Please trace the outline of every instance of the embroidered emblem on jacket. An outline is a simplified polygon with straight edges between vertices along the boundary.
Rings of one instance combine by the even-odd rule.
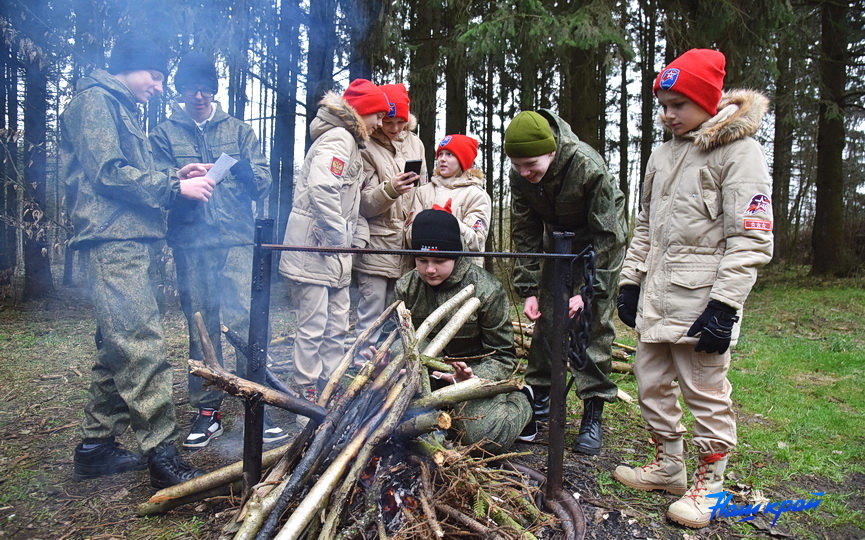
[[[330,171],[334,176],[338,177],[342,177],[344,171],[345,163],[344,161],[339,159],[340,158],[333,157],[332,162],[330,167]]]

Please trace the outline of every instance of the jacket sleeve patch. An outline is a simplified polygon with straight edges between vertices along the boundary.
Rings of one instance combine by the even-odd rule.
[[[473,224],[472,228],[476,230],[482,230],[486,229],[486,225],[483,219],[477,219],[475,223]]]
[[[772,231],[773,225],[771,221],[756,219],[752,219],[744,218],[744,229],[749,230],[755,230]]]
[[[754,214],[762,213],[771,214],[771,201],[769,196],[763,193],[757,193],[752,197],[748,206],[743,213],[744,216],[756,215]]]
[[[342,160],[336,157],[333,157],[331,162],[330,171],[334,176],[338,177],[342,177],[344,171],[345,165],[345,161]]]

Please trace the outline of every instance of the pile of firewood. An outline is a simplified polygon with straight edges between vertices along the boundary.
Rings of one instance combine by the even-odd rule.
[[[441,434],[451,426],[451,411],[462,402],[520,389],[520,380],[492,381],[474,378],[431,392],[427,369],[453,371],[447,363],[435,359],[480,304],[471,285],[433,313],[417,330],[402,303],[394,303],[346,354],[314,405],[278,383],[279,390],[244,380],[220,368],[204,331],[205,363],[190,361],[192,372],[233,395],[278,406],[311,419],[292,443],[263,454],[263,465],[271,469],[264,479],[246,494],[226,532],[236,539],[357,538],[438,538],[458,536],[480,538],[534,538],[533,534],[549,526],[573,530],[572,518],[557,505],[549,506],[559,518],[538,510],[540,478],[506,461],[510,456],[485,455],[478,447],[466,448],[445,440]],[[185,483],[160,491],[138,509],[141,514],[160,513],[175,506],[240,489],[240,462]],[[347,374],[366,338],[395,313],[398,327],[353,378]],[[447,317],[449,321],[421,351],[432,329]],[[399,483],[400,475],[409,481]]]

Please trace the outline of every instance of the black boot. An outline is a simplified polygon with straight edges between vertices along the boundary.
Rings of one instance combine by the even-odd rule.
[[[532,405],[534,416],[539,421],[546,421],[549,419],[550,411],[550,387],[548,386],[532,385],[533,397],[530,401]]]
[[[187,463],[182,459],[173,443],[159,445],[150,455],[149,460],[150,482],[152,488],[159,490],[187,481],[204,474],[204,471]]]
[[[131,471],[142,470],[147,467],[147,460],[137,453],[120,448],[118,443],[112,441],[99,443],[91,448],[85,448],[83,443],[77,446],[74,453],[74,461],[73,480],[78,481]]]
[[[604,399],[597,397],[584,400],[584,408],[578,436],[574,447],[574,451],[584,454],[591,455],[597,455],[600,453],[602,444],[602,435],[601,422],[604,404]]]

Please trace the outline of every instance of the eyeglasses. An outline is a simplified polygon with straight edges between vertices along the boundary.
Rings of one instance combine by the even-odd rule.
[[[212,97],[214,93],[212,90],[200,88],[183,88],[181,91],[182,94],[187,97],[195,97],[199,92],[203,98],[207,99]]]

